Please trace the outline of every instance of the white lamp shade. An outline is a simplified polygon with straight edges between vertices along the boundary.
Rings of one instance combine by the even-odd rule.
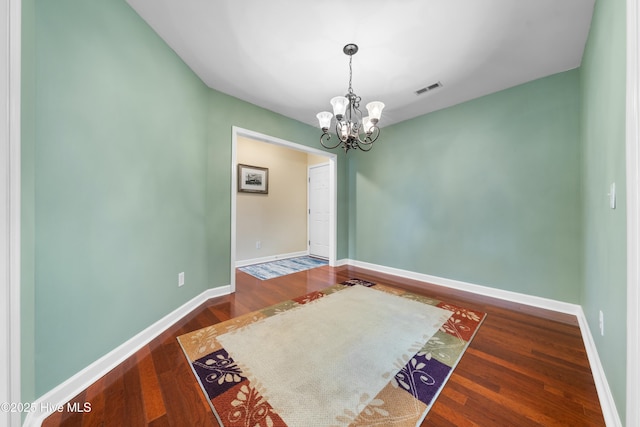
[[[324,111],[319,113],[316,116],[319,122],[320,128],[324,129],[328,129],[330,126],[333,115],[330,112]]]
[[[369,117],[365,117],[362,121],[363,124],[362,129],[365,133],[369,133],[371,132],[374,125],[371,121]]]
[[[333,112],[336,117],[344,115],[347,107],[349,105],[349,101],[346,97],[342,96],[338,96],[331,99],[330,102],[333,107]]]
[[[378,101],[374,101],[367,104],[366,107],[368,111],[370,120],[375,123],[380,120],[382,111],[384,109],[385,105],[384,103]]]

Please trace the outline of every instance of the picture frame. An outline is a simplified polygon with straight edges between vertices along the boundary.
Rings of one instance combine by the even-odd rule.
[[[261,167],[242,164],[238,164],[238,192],[254,193],[263,194],[268,194],[268,168]]]

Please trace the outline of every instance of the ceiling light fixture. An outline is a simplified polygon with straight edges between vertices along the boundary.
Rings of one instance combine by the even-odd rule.
[[[354,44],[347,44],[343,49],[344,53],[349,56],[349,82],[348,93],[344,96],[333,97],[330,101],[333,107],[333,114],[326,111],[316,114],[323,133],[320,138],[321,145],[329,150],[342,146],[346,153],[351,149],[359,149],[363,151],[369,151],[380,134],[380,130],[377,125],[384,107],[384,103],[377,101],[371,102],[366,105],[369,116],[363,118],[359,106],[362,98],[355,94],[352,88],[352,57],[358,50],[358,46]],[[325,144],[332,137],[329,131],[334,114],[336,118],[335,133],[339,141],[333,146]]]

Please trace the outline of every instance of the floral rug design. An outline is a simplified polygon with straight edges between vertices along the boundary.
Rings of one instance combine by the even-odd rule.
[[[486,314],[401,290],[357,279],[351,280],[251,313],[180,336],[178,340],[219,422],[225,427],[262,427],[302,425],[311,426],[416,426],[423,420],[484,319]],[[280,412],[276,409],[278,402],[271,392],[272,388],[266,387],[243,361],[234,359],[221,342],[229,342],[224,334],[240,334],[259,322],[295,310],[300,310],[298,314],[327,297],[354,287],[362,287],[386,293],[387,298],[401,298],[440,309],[444,313],[433,332],[425,325],[429,332],[419,338],[409,351],[402,351],[401,356],[390,359],[391,365],[378,389],[361,391],[347,404],[346,400],[339,413],[331,413],[330,420],[288,423],[284,419],[292,419],[280,401]],[[355,344],[345,351],[345,355],[359,355]],[[325,361],[327,365],[340,363],[341,355],[336,355],[334,359]],[[255,352],[262,357],[260,343],[255,343]],[[341,389],[340,378],[335,377],[335,387]],[[323,398],[332,399],[332,393],[324,393]],[[308,408],[310,414],[316,408]],[[280,383],[280,375],[275,378]],[[365,335],[366,329],[359,332]]]

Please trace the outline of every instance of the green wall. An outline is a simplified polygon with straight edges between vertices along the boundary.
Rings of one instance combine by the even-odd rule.
[[[123,1],[36,1],[36,46],[35,251],[35,318],[36,390],[39,395],[49,390],[208,287],[206,268],[205,199],[208,91],[204,85]],[[177,274],[185,271],[187,287],[177,288]]]
[[[626,4],[625,0],[597,0],[591,30],[581,67],[385,128],[375,150],[365,156],[351,156],[349,168],[350,204],[350,257],[358,260],[582,305],[621,418],[626,412],[626,258],[625,109]],[[617,208],[610,210],[608,196],[610,184],[616,182]],[[599,310],[604,312],[605,336],[599,335]]]
[[[620,416],[624,420],[626,409],[626,222],[625,148],[626,6],[625,0],[597,0],[591,29],[580,72],[582,103],[581,115],[584,243],[584,287],[582,291],[581,304],[587,318]],[[612,182],[616,182],[617,205],[615,210],[610,209],[607,195]],[[604,314],[605,335],[601,337],[599,329],[599,310]]]
[[[22,48],[34,60],[23,63],[25,127],[27,136],[23,147],[24,181],[23,233],[34,242],[24,246],[24,302],[27,328],[23,337],[25,366],[34,368],[24,374],[25,395],[41,395],[203,291],[230,283],[230,226],[231,128],[236,125],[284,139],[316,146],[317,129],[208,89],[124,1],[36,0],[31,23],[26,16],[24,31],[29,41]],[[346,235],[346,208],[339,211],[339,231]],[[339,256],[346,256],[347,238],[339,240]],[[177,275],[184,270],[187,284],[178,289]],[[346,161],[339,162],[339,174],[346,177]],[[346,199],[346,184],[338,196]]]
[[[373,151],[352,157],[350,184],[354,196],[351,206],[351,257],[359,260],[431,275],[574,303],[578,303],[581,277],[581,231],[579,111],[578,73],[574,70],[539,80],[385,128]]]

